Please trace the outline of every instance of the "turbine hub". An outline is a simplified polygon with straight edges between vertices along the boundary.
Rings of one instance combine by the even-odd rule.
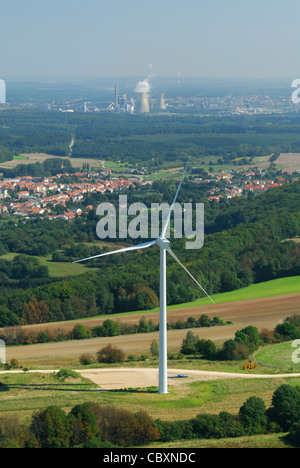
[[[157,242],[160,247],[166,250],[169,250],[170,248],[170,244],[169,240],[168,240],[164,238],[158,238]]]

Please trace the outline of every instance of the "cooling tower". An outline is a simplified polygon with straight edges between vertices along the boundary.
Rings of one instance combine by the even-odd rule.
[[[4,81],[0,79],[0,104],[6,104],[6,86],[5,81]]]
[[[159,109],[162,110],[166,110],[165,100],[165,96],[164,93],[161,93],[159,99]]]
[[[149,113],[150,109],[149,108],[148,94],[144,92],[142,93],[137,93],[136,96],[135,112],[138,113]]]
[[[115,87],[115,109],[117,109],[119,103],[118,102],[118,85],[116,82]]]

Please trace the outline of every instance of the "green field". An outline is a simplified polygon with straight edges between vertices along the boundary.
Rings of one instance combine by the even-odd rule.
[[[283,278],[248,286],[248,287],[233,291],[213,295],[212,298],[216,304],[246,300],[258,298],[268,297],[287,294],[298,293],[300,292],[300,276]],[[172,310],[192,307],[205,306],[212,303],[208,298],[202,298],[192,302],[179,304],[168,306],[168,310]],[[159,308],[148,311],[143,311],[127,312],[120,314],[114,314],[114,317],[136,314],[147,314],[147,312],[152,312],[159,311]],[[100,318],[104,318],[105,316],[101,314]],[[81,319],[85,321],[89,319]]]
[[[20,161],[28,159],[24,156],[16,155],[15,155],[13,159],[14,160]]]
[[[176,442],[162,443],[161,444],[157,443],[143,448],[147,448],[151,447],[158,450],[161,449],[172,448],[176,449],[193,448],[193,449],[202,448],[266,448],[270,449],[275,448],[292,448],[284,443],[283,438],[286,434],[278,433],[280,434],[267,434],[252,436],[248,436],[233,438],[217,439],[201,439],[185,440]]]
[[[212,298],[216,303],[222,303],[243,300],[274,296],[295,293],[300,293],[300,276],[295,276],[293,277],[282,278],[261,283],[251,285],[247,287],[233,291],[213,295]],[[181,304],[177,306],[170,306],[169,309],[198,306],[199,305],[205,305],[210,303],[209,298],[203,298],[189,303]]]
[[[84,265],[80,264],[76,264],[60,262],[52,262],[52,255],[50,255],[45,257],[39,256],[32,258],[36,258],[41,266],[48,266],[50,276],[54,277],[58,277],[77,276],[87,272],[88,271],[95,271],[95,269],[87,269]],[[20,255],[16,253],[8,253],[0,257],[1,258],[9,261],[13,260],[15,256]]]
[[[300,363],[295,363],[292,359],[292,354],[298,349],[293,347],[291,341],[265,347],[257,351],[254,355],[254,360],[257,362],[261,362],[271,368],[276,369],[281,372],[300,372]],[[298,347],[299,350],[299,344]]]
[[[93,401],[105,405],[110,405],[136,412],[141,410],[146,411],[155,419],[170,420],[179,420],[190,419],[201,413],[212,414],[218,414],[222,411],[227,411],[233,414],[237,414],[239,409],[248,398],[254,395],[263,399],[267,407],[271,406],[272,396],[277,388],[284,383],[288,383],[292,385],[299,385],[299,378],[275,379],[232,379],[211,381],[185,382],[181,385],[169,388],[169,394],[162,396],[157,393],[157,388],[143,389],[136,391],[97,391],[95,384],[83,378],[60,380],[53,374],[23,373],[17,374],[9,373],[0,376],[0,381],[8,387],[7,391],[1,392],[0,416],[17,413],[21,420],[28,423],[34,411],[53,405],[59,406],[68,412],[74,405],[89,401]]]

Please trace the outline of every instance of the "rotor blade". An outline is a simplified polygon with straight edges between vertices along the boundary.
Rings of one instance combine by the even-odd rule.
[[[160,237],[163,238],[165,237],[169,222],[170,222],[171,214],[173,210],[183,181],[186,173],[189,162],[189,159],[188,159],[179,185],[173,202],[171,208],[164,226]]]
[[[174,258],[177,262],[186,272],[194,281],[201,289],[212,302],[212,303],[216,304],[215,303],[213,300],[199,283],[188,270],[180,261],[178,258],[171,249],[168,249],[169,254]]]
[[[113,251],[108,252],[91,257],[80,260],[78,260],[72,263],[77,263],[93,259],[118,253],[120,253],[135,250],[147,248],[153,245],[158,241],[156,240],[142,244],[136,245],[121,249]]]

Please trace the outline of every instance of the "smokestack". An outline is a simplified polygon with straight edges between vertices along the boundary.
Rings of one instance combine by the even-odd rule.
[[[161,93],[159,99],[159,109],[162,110],[166,110],[165,100],[165,96],[164,93]]]
[[[137,113],[149,113],[150,109],[149,110],[149,105],[148,96],[146,92],[142,92],[144,93],[136,93],[136,105],[135,109]]]

